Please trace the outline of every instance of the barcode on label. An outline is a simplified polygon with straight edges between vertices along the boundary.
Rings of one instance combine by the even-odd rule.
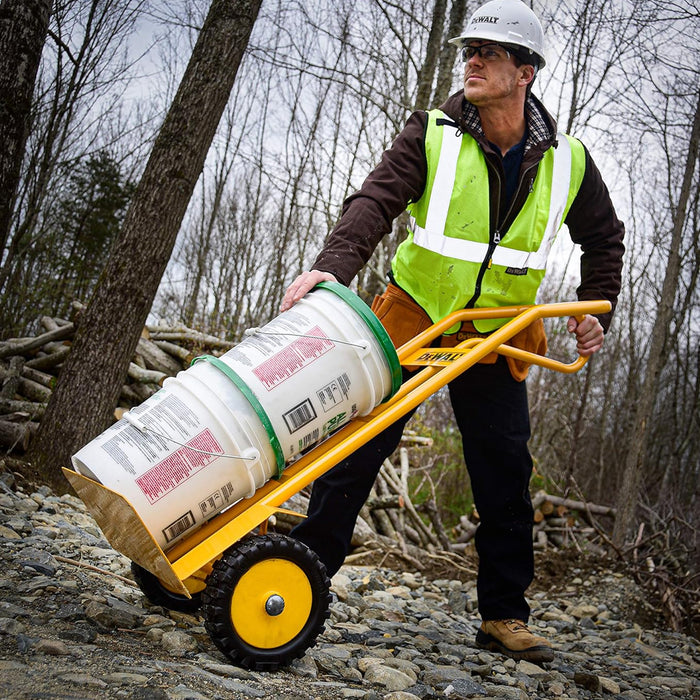
[[[308,398],[287,412],[282,414],[290,434],[295,432],[315,419],[317,415],[310,400]]]
[[[167,527],[163,529],[163,534],[167,542],[169,542],[173,540],[195,524],[194,516],[190,510],[187,513],[179,518]]]
[[[347,373],[343,373],[338,379],[338,380],[341,385],[344,394],[347,396],[351,383],[349,377]]]

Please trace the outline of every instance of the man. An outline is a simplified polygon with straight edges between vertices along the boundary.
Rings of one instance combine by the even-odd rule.
[[[474,13],[464,34],[450,41],[460,46],[465,63],[464,90],[450,97],[440,110],[414,113],[360,190],[346,200],[341,218],[310,271],[300,275],[286,291],[281,310],[289,308],[321,280],[337,280],[348,285],[407,204],[411,216],[408,239],[400,245],[392,262],[389,287],[373,306],[397,346],[447,314],[459,308],[532,304],[544,273],[546,258],[558,228],[566,222],[571,238],[582,247],[580,299],[606,299],[615,304],[620,288],[624,233],[599,172],[582,143],[557,131],[553,120],[530,91],[537,72],[544,64],[542,27],[532,11],[519,0],[491,0]],[[466,371],[449,385],[451,402],[463,439],[465,460],[481,522],[475,540],[479,561],[477,588],[481,624],[476,644],[514,657],[540,662],[553,659],[551,644],[528,629],[529,609],[524,595],[534,575],[532,536],[533,513],[528,488],[533,463],[527,447],[530,431],[525,378],[527,369],[516,362],[493,356]],[[315,482],[307,519],[291,533],[317,553],[332,577],[348,552],[354,524],[382,463],[398,445],[407,415]],[[575,335],[579,354],[588,356],[600,350],[612,315],[568,319],[567,329]],[[448,347],[471,335],[491,332],[506,320],[489,320],[451,329],[441,342]],[[542,353],[545,346],[543,327],[537,325],[513,340],[514,344]]]

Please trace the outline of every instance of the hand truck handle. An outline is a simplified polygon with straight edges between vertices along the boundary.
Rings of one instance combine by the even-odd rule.
[[[548,318],[573,316],[580,320],[587,314],[608,313],[611,309],[611,302],[604,300],[569,302],[528,306],[473,309],[461,309],[450,314],[399,348],[398,353],[399,359],[402,363],[416,351],[430,344],[429,343],[459,322],[470,320],[501,318],[513,318],[508,323],[495,331],[489,336],[477,342],[480,348],[479,355],[494,352],[515,357],[554,370],[567,373],[574,373],[584,366],[588,358],[583,356],[569,364],[507,346],[502,344],[539,318]]]

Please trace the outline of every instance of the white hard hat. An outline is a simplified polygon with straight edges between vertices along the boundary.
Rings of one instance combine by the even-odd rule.
[[[515,53],[522,61],[532,63],[535,56],[538,69],[545,65],[543,46],[544,42],[543,30],[538,19],[531,9],[521,0],[491,0],[474,11],[464,32],[461,36],[450,39],[449,43],[461,46],[472,40],[488,40],[522,49]]]

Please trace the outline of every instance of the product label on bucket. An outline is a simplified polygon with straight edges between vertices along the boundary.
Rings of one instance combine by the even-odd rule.
[[[199,503],[201,514],[204,518],[217,512],[230,502],[234,493],[234,487],[230,481],[220,489],[216,490]]]
[[[192,476],[198,471],[212,462],[224,451],[209,429],[207,428],[184,445],[146,472],[135,481],[150,503],[154,503]]]
[[[290,410],[282,414],[282,415],[290,435],[314,420],[317,416],[316,412],[310,399],[306,398],[305,400]]]
[[[334,409],[340,403],[348,399],[348,391],[350,387],[350,381],[347,373],[343,373],[342,375],[323,387],[323,388],[317,391],[317,396],[320,403],[323,408],[324,412],[328,412]]]
[[[271,356],[288,345],[301,335],[312,334],[309,328],[311,324],[308,319],[290,309],[281,316],[274,319],[261,329],[257,329],[251,335],[247,335],[242,342],[226,353],[226,357],[230,358],[235,364],[249,368],[253,368],[263,360]]]
[[[253,373],[269,392],[278,385],[306,367],[335,346],[327,337],[320,327],[316,326],[308,331],[309,337],[297,338],[286,347],[253,369]]]
[[[168,436],[181,442],[191,435],[200,425],[197,415],[191,410],[175,395],[166,395],[162,400],[149,408],[148,403],[131,410],[142,424],[154,432],[143,432],[123,419],[114,426],[116,433],[102,444],[101,448],[128,473],[135,475],[134,464],[141,464],[144,460],[150,464],[157,462],[172,451],[174,443],[162,436]]]

